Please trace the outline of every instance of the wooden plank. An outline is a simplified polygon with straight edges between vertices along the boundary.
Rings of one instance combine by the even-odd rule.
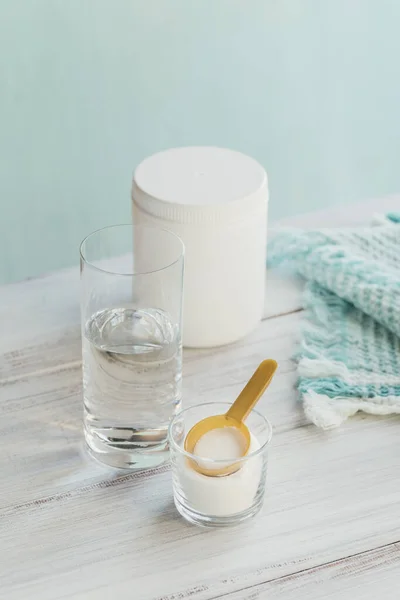
[[[85,483],[101,481],[107,471],[99,467],[91,470],[82,448],[82,414],[81,361],[63,362],[69,353],[54,341],[54,348],[49,345],[19,352],[12,369],[13,376],[0,383],[0,432],[3,442],[0,452],[0,470],[7,479],[7,494],[0,493],[0,506],[7,506],[69,490]],[[186,405],[224,399],[234,399],[258,363],[267,356],[274,356],[279,362],[279,370],[260,406],[271,417],[277,431],[293,428],[305,423],[294,388],[296,378],[295,366],[290,359],[294,346],[294,336],[301,316],[296,313],[282,318],[264,321],[256,331],[240,343],[223,348],[198,351],[184,351],[184,401]],[[79,345],[73,357],[81,356]],[[20,476],[26,471],[26,478]],[[69,476],[60,476],[61,472]]]
[[[260,598],[294,600],[305,598],[309,600],[319,600],[323,598],[342,600],[374,600],[378,598],[398,598],[400,563],[400,544],[393,544],[369,552],[363,553],[311,569],[292,574],[261,585],[251,587],[223,596],[227,600],[256,600]]]
[[[43,304],[38,296],[30,299],[29,309],[18,305],[19,292],[14,289],[6,302],[14,305],[15,321],[21,324],[24,331],[10,327],[7,331],[7,310],[5,303],[0,305],[0,319],[4,320],[6,327],[0,341],[0,382],[12,381],[31,373],[57,368],[66,364],[77,365],[81,360],[81,333],[78,307],[72,305],[77,303],[77,297],[70,298],[71,304],[66,306],[64,292],[66,284],[60,285],[58,278],[54,281],[50,278],[47,298],[51,297],[51,303]],[[271,276],[268,282],[268,291],[265,318],[274,318],[278,313],[287,314],[300,310],[301,300],[300,292],[302,285],[299,279],[292,281],[278,273],[271,272]],[[72,273],[66,272],[66,282],[70,283],[73,278]],[[213,350],[214,355],[221,353],[224,349]],[[248,346],[248,340],[254,340],[251,334],[244,343]],[[25,297],[30,298],[29,290],[25,290]]]
[[[47,336],[56,333],[63,332],[72,326],[76,326],[80,322],[79,307],[79,269],[68,269],[39,278],[0,287],[0,318],[2,325],[2,335],[0,339],[0,354],[29,345],[40,344],[43,339],[47,341]],[[0,374],[4,373],[4,367],[0,362]]]
[[[166,471],[127,475],[117,478],[111,474],[101,482],[77,487],[69,491],[4,509],[0,512],[2,553],[1,570],[2,591],[5,597],[42,599],[77,598],[108,599],[107,586],[111,586],[114,595],[127,595],[134,589],[140,590],[139,599],[148,600],[166,596],[169,600],[194,596],[198,600],[206,600],[325,563],[391,543],[400,537],[400,492],[396,476],[400,466],[398,448],[398,420],[357,419],[340,431],[328,436],[310,426],[285,431],[276,436],[272,454],[266,507],[256,520],[239,529],[205,531],[189,526],[178,517],[171,501],[170,473]],[[54,470],[56,478],[75,475]]]
[[[31,373],[51,371],[60,367],[70,367],[79,366],[81,359],[81,338],[79,304],[79,282],[76,270],[69,269],[60,274],[51,275],[40,280],[36,280],[5,286],[0,294],[0,320],[4,325],[0,342],[0,384],[14,381]],[[266,298],[265,318],[273,318],[280,314],[288,314],[300,310],[302,283],[299,279],[289,279],[278,272],[271,271],[267,285],[268,292]],[[248,347],[248,341],[254,338],[250,335],[245,343]]]
[[[202,590],[202,598],[212,597],[226,589],[224,581],[232,575],[232,564],[237,574],[230,589],[291,573],[301,564],[313,566],[349,553],[392,541],[399,535],[399,491],[392,474],[399,466],[397,447],[398,428],[396,419],[357,419],[338,432],[322,433],[312,427],[306,427],[293,390],[294,368],[289,359],[300,315],[293,314],[264,322],[251,338],[219,350],[206,350],[187,353],[185,363],[185,392],[188,402],[208,401],[225,393],[235,395],[265,351],[279,359],[280,371],[261,407],[277,426],[271,461],[268,509],[237,542],[234,533],[201,532],[184,524],[177,516],[171,502],[169,473],[120,476],[90,461],[82,449],[80,379],[80,368],[38,372],[6,386],[7,393],[2,402],[0,424],[3,441],[1,467],[8,491],[2,494],[0,540],[9,551],[0,569],[6,591],[20,591],[22,599],[29,588],[30,597],[57,597],[58,580],[63,592],[82,594],[87,581],[91,581],[93,597],[105,594],[100,585],[119,585],[122,594],[134,583],[142,585],[147,598],[192,588],[193,580]],[[149,547],[142,540],[159,547],[152,568],[161,574],[156,583],[147,567]],[[22,553],[25,580],[15,568],[17,553]],[[117,541],[126,521],[133,525],[122,537],[123,559]],[[201,565],[193,574],[188,565],[200,559]],[[88,544],[91,549],[77,555],[76,548]],[[180,578],[167,579],[171,568]],[[138,570],[131,572],[129,563],[137,564]],[[25,536],[36,543],[24,545]],[[161,557],[172,552],[169,563]],[[128,579],[120,578],[125,570],[130,574]],[[84,575],[81,579],[74,575],[77,569]],[[24,442],[15,434],[24,431]],[[101,548],[100,556],[96,557],[96,548]],[[50,553],[53,561],[46,567]],[[214,548],[210,555],[209,540]]]
[[[312,566],[399,539],[400,500],[397,482],[393,475],[399,467],[397,419],[357,418],[340,430],[327,434],[305,425],[293,389],[294,373],[289,358],[300,315],[293,314],[264,322],[254,335],[241,343],[218,350],[206,350],[188,353],[185,363],[185,391],[188,402],[211,400],[221,393],[236,394],[258,360],[267,352],[280,360],[281,370],[261,406],[278,426],[272,450],[267,510],[238,536],[237,532],[202,532],[185,524],[178,518],[172,505],[169,472],[119,476],[88,460],[81,447],[79,369],[55,371],[52,376],[45,370],[7,385],[7,396],[1,406],[2,437],[8,453],[1,465],[8,491],[2,495],[0,540],[7,553],[1,564],[3,591],[31,597],[58,598],[66,594],[107,599],[106,585],[112,585],[115,592],[128,593],[133,584],[144,590],[143,599],[178,593],[197,588],[199,598],[212,598],[227,590],[225,581],[231,581],[229,591],[291,573],[301,567]],[[24,568],[22,573],[15,569],[18,555]],[[16,433],[24,431],[24,444]]]

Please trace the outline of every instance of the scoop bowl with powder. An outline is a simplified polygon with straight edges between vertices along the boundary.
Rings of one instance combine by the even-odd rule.
[[[273,359],[264,359],[257,368],[233,403],[225,413],[212,415],[200,420],[190,429],[185,438],[184,448],[187,453],[201,456],[202,452],[206,452],[205,458],[211,458],[216,460],[227,460],[244,457],[248,453],[251,443],[251,435],[245,421],[270,384],[278,366],[277,362]],[[231,474],[238,470],[238,463],[234,461],[229,462],[224,466],[216,465],[206,465],[204,461],[194,460],[191,464],[194,469],[205,475],[218,476]],[[200,441],[202,437],[206,438],[205,442]],[[231,452],[232,457],[228,456]]]

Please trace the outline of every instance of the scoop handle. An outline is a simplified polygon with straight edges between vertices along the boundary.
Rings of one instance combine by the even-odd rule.
[[[244,421],[264,392],[270,383],[278,365],[276,361],[272,359],[266,359],[261,363],[252,376],[235,401],[225,415],[239,422]]]

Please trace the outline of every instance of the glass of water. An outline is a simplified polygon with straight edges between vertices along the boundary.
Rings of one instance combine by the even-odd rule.
[[[99,230],[86,237],[80,246],[81,268],[81,306],[83,357],[84,432],[89,451],[100,461],[117,468],[140,469],[154,467],[163,463],[168,457],[167,431],[170,420],[180,408],[181,394],[182,351],[181,336],[184,248],[181,240],[174,233],[161,229],[128,225],[116,225]]]

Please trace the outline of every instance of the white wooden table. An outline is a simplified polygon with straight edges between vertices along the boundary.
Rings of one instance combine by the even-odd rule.
[[[290,359],[302,316],[298,286],[270,273],[266,317],[255,333],[238,344],[215,350],[186,351],[184,359],[184,401],[188,404],[235,396],[260,360],[270,356],[278,360],[280,368],[261,406],[274,425],[266,507],[248,526],[227,530],[204,530],[188,525],[178,516],[172,503],[170,473],[167,466],[157,471],[137,473],[114,472],[88,459],[82,442],[81,372],[77,268],[0,288],[0,472],[0,597],[5,599],[54,600],[104,600],[110,598],[181,600],[280,598],[286,600],[398,598],[400,586],[400,419],[356,416],[340,429],[325,434],[305,421],[295,390],[296,370]],[[400,209],[400,198],[392,198],[286,220],[285,224],[306,226],[359,225],[367,222],[372,213]]]

